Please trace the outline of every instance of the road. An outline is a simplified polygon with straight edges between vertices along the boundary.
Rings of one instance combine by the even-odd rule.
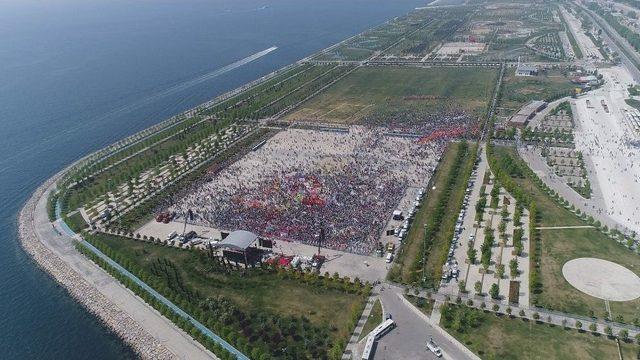
[[[397,327],[381,338],[378,342],[374,356],[374,360],[409,359],[435,359],[436,357],[425,349],[426,342],[430,337],[443,350],[443,359],[479,359],[463,346],[448,335],[441,328],[434,326],[421,311],[409,304],[402,298],[403,289],[392,285],[385,285],[379,296],[382,302],[385,314],[391,314],[396,323]]]
[[[610,47],[610,48],[618,53],[623,64],[629,70],[635,82],[640,82],[640,72],[635,64],[640,64],[640,56],[626,40],[621,36],[603,19],[595,13],[585,7],[580,3],[575,3],[581,8],[582,8],[591,19],[594,24],[603,30],[602,35],[603,39]],[[633,61],[629,58],[629,57],[633,57]]]

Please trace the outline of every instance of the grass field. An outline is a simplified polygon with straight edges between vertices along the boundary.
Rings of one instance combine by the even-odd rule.
[[[413,295],[405,294],[404,297],[411,303],[415,306],[424,314],[429,317],[431,316],[433,309],[434,301],[432,300],[414,296]]]
[[[106,246],[121,257],[125,267],[141,269],[149,278],[143,279],[161,293],[166,294],[172,286],[164,277],[165,270],[158,267],[159,263],[169,260],[173,263],[180,288],[186,293],[197,294],[194,298],[201,299],[221,296],[232,301],[234,305],[246,314],[257,316],[264,314],[272,314],[284,319],[292,318],[307,319],[313,325],[326,330],[332,342],[338,339],[347,339],[350,334],[351,311],[359,310],[365,300],[363,295],[327,288],[314,286],[297,280],[258,270],[243,274],[237,271],[226,272],[217,270],[211,265],[211,261],[203,254],[142,242],[138,242],[113,236],[99,235],[94,238]]]
[[[506,72],[503,84],[503,95],[500,103],[500,107],[512,109],[515,112],[523,105],[532,100],[548,100],[557,97],[570,95],[568,94],[575,87],[567,76],[561,72],[556,70],[543,72],[536,76],[528,77],[515,77],[515,68]]]
[[[390,111],[411,109],[440,111],[446,105],[467,110],[478,114],[485,110],[494,87],[497,71],[491,68],[450,68],[380,67],[364,67],[355,71],[303,105],[296,111],[285,118],[289,120],[317,120],[325,122],[358,123],[366,116],[375,113],[385,113]]]
[[[87,223],[84,219],[79,211],[71,215],[66,217],[64,220],[69,227],[75,232],[79,233],[86,228],[87,228],[88,224]]]
[[[380,300],[376,300],[374,304],[370,314],[365,323],[362,331],[360,335],[359,339],[363,339],[377,326],[382,323],[382,308]]]
[[[540,230],[541,262],[539,268],[542,281],[542,292],[534,296],[539,306],[586,316],[594,315],[600,318],[604,317],[605,305],[603,300],[584,294],[570,285],[564,278],[562,274],[562,267],[567,261],[582,257],[593,257],[612,261],[626,267],[640,275],[640,258],[631,251],[611,239],[596,229],[555,229],[553,230]],[[514,178],[522,189],[531,194],[538,210],[538,225],[542,227],[572,225],[587,225],[587,223],[568,210],[558,205],[547,195],[536,186],[530,178]],[[613,318],[621,314],[626,322],[630,322],[635,318],[640,316],[640,299],[626,302],[610,302]],[[514,149],[503,147],[495,147],[496,156],[500,157],[508,155],[519,160]]]
[[[589,333],[578,331],[574,329],[566,329],[560,326],[550,326],[546,324],[528,321],[485,313],[479,310],[455,306],[449,306],[450,315],[448,319],[443,315],[442,323],[449,333],[455,337],[483,359],[590,359],[618,359],[618,349],[615,341],[604,336],[595,336]],[[639,346],[629,343],[620,342],[624,359],[635,359]],[[474,325],[462,326],[462,331],[454,330],[456,317]]]

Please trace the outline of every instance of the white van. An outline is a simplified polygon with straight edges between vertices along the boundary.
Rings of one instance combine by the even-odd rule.
[[[393,255],[392,253],[388,253],[386,257],[386,263],[391,263],[393,259]]]

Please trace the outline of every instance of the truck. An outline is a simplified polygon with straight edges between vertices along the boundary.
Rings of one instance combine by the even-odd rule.
[[[387,250],[388,252],[393,253],[395,249],[395,244],[391,242],[390,241],[387,245]]]

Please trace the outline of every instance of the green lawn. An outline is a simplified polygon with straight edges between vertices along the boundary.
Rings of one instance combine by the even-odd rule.
[[[541,230],[540,234],[542,250],[541,262],[542,292],[538,297],[539,305],[559,310],[588,316],[592,310],[596,316],[602,318],[605,310],[604,301],[578,291],[565,280],[562,274],[562,266],[569,260],[582,257],[594,257],[611,261],[626,267],[640,275],[640,257],[617,243],[608,238],[596,229],[563,229],[561,230]],[[628,323],[635,317],[640,317],[640,299],[626,302],[610,302],[613,318],[620,314]]]
[[[167,296],[184,308],[191,306],[201,307],[204,300],[221,296],[229,301],[250,319],[256,318],[274,322],[275,325],[288,330],[287,324],[280,325],[280,321],[309,321],[312,327],[316,349],[325,349],[338,341],[345,341],[351,335],[352,313],[361,313],[365,298],[362,294],[348,292],[293,278],[287,273],[275,273],[257,269],[244,274],[236,270],[226,271],[217,266],[203,253],[178,249],[139,241],[104,235],[98,235],[93,238],[99,243],[107,246],[126,268],[144,272],[143,280],[163,294],[180,294],[178,299]],[[260,324],[252,320],[248,324],[240,323],[242,327],[260,328]],[[249,334],[248,341],[257,341]],[[275,316],[274,320],[266,316]]]
[[[448,68],[444,67],[432,68],[398,67],[362,67],[338,82],[324,92],[309,101],[287,117],[289,119],[319,119],[330,122],[356,123],[368,115],[409,109],[440,110],[443,104],[476,112],[485,110],[494,87],[497,70],[489,68]]]
[[[374,304],[370,314],[365,323],[362,331],[360,335],[359,340],[364,338],[377,326],[382,323],[382,308],[380,300],[376,300]]]
[[[559,94],[566,96],[568,92],[575,88],[566,74],[555,70],[541,71],[539,75],[530,77],[515,77],[515,68],[506,72],[503,84],[502,98],[499,106],[517,111],[517,110],[531,100],[544,100],[552,98]]]
[[[68,216],[64,219],[65,222],[73,231],[78,233],[85,229],[88,225],[86,221],[84,219],[79,211],[72,215]]]
[[[554,326],[502,316],[498,317],[492,314],[460,306],[449,306],[449,314],[443,317],[441,322],[447,331],[483,359],[542,359],[546,360],[557,359],[567,360],[572,359],[618,359],[618,349],[615,341],[603,336],[595,336],[589,333],[564,328],[560,326]],[[639,346],[629,343],[621,343],[622,352],[625,359],[635,359]]]
[[[433,310],[434,301],[420,297],[417,297],[412,295],[406,294],[408,295],[404,295],[407,300],[415,306],[424,314],[430,318]]]

